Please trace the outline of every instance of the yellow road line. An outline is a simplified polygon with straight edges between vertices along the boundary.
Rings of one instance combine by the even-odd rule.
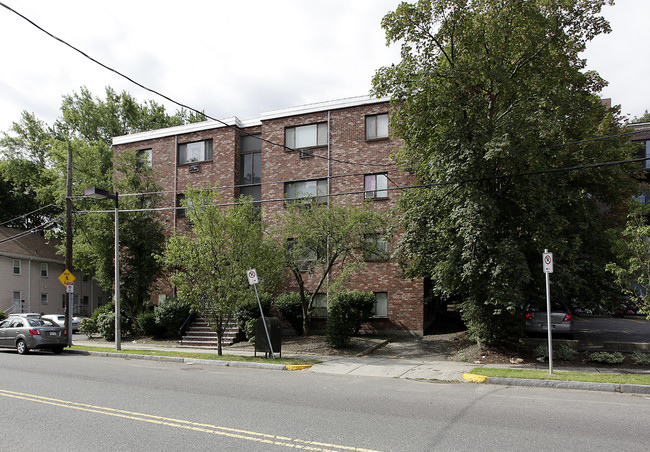
[[[306,450],[319,451],[334,451],[379,452],[373,450],[292,438],[212,425],[128,411],[79,403],[41,396],[4,390],[0,389],[0,396],[17,399],[77,410],[117,417],[132,420],[212,434],[250,441]]]

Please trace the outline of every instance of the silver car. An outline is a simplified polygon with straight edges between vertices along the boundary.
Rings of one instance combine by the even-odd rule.
[[[15,348],[19,354],[25,354],[32,349],[49,349],[58,354],[62,352],[64,348],[68,343],[67,330],[49,319],[18,316],[11,316],[0,322],[0,347],[5,348]]]
[[[60,326],[65,326],[65,315],[61,314],[50,314],[41,316],[44,318],[48,318],[56,323]],[[73,333],[79,332],[80,322],[78,317],[72,317],[71,325]]]
[[[551,327],[553,335],[563,336],[573,340],[574,334],[574,322],[572,313],[564,303],[557,301],[551,301]],[[530,305],[524,310],[525,324],[525,332],[529,334],[543,333],[547,334],[548,330],[547,313],[547,307],[545,302]]]

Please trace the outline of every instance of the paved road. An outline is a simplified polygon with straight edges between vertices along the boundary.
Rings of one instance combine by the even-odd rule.
[[[3,412],[1,450],[7,445],[20,444],[23,450],[126,450],[254,450],[282,450],[308,445],[317,450],[375,450],[398,451],[465,450],[564,450],[568,449],[646,451],[650,438],[647,421],[650,417],[650,398],[634,395],[444,383],[429,383],[411,380],[230,368],[37,352],[22,357],[11,351],[0,351],[0,408]]]

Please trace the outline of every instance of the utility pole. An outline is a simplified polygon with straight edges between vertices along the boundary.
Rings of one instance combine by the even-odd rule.
[[[72,148],[69,141],[67,144],[67,169],[66,192],[66,241],[65,264],[66,270],[73,272],[73,257],[72,253],[73,249],[72,214]],[[66,293],[65,314],[65,326],[68,338],[68,346],[72,345],[72,312],[73,307],[74,293]]]

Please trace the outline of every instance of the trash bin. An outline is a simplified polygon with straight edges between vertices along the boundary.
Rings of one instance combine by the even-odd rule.
[[[271,343],[272,349],[275,356],[281,357],[281,324],[279,318],[269,317],[265,317],[266,324]],[[262,322],[262,317],[258,318],[256,323],[255,346],[255,356],[258,351],[265,353],[265,357],[268,357],[271,351],[264,326]]]

